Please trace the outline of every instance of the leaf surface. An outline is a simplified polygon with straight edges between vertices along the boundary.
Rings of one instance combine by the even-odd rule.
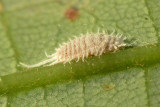
[[[103,71],[103,73],[97,73],[93,76],[80,70],[83,69],[94,72],[93,68],[87,65],[83,68],[77,68],[76,77],[81,79],[74,79],[70,78],[70,80],[55,84],[47,82],[48,74],[44,79],[44,83],[40,85],[38,82],[34,82],[30,85],[24,84],[26,80],[32,80],[33,78],[22,74],[29,74],[25,73],[19,74],[26,71],[18,68],[17,65],[20,61],[29,64],[33,64],[41,61],[46,58],[44,51],[46,51],[50,54],[54,53],[57,46],[67,41],[75,36],[79,36],[88,32],[97,33],[97,29],[112,31],[115,29],[117,33],[121,33],[128,38],[136,38],[137,42],[137,46],[141,46],[153,43],[158,43],[159,41],[160,22],[159,18],[160,8],[160,0],[154,0],[99,0],[95,1],[87,0],[80,1],[72,0],[39,0],[35,1],[31,0],[1,0],[0,7],[0,77],[0,86],[8,87],[6,83],[12,81],[14,84],[15,77],[19,78],[17,73],[20,72],[18,75],[25,78],[17,83],[19,85],[22,81],[22,87],[32,86],[31,88],[22,91],[18,90],[15,92],[1,93],[0,98],[0,106],[5,107],[11,106],[12,107],[34,106],[77,107],[77,106],[84,107],[115,107],[119,106],[126,107],[158,107],[160,104],[160,70],[159,59],[154,60],[154,64],[143,66],[134,66],[130,67],[126,64],[124,68],[118,67],[117,69],[115,65],[110,66],[114,69],[114,71],[97,67],[98,71]],[[78,8],[79,16],[75,21],[69,21],[65,16],[65,12],[72,6]],[[50,68],[41,68],[36,71],[40,73],[35,73],[36,69],[29,72],[34,77],[38,74],[39,80],[43,81],[42,77],[45,77],[42,72],[46,72],[50,70]],[[123,60],[126,61],[125,57],[120,57],[121,60],[117,60],[114,56],[109,62],[119,62]],[[98,62],[98,66],[104,61],[101,57],[97,62],[91,58],[90,62],[94,63]],[[124,50],[124,55],[128,56],[131,54]],[[12,78],[6,78],[4,82],[2,78],[8,75]],[[78,64],[83,66],[86,63],[79,62]],[[73,77],[64,72],[64,76]],[[149,55],[144,52],[144,56]],[[117,57],[121,55],[115,53]],[[57,68],[53,66],[51,70]],[[32,87],[37,83],[37,87]],[[107,55],[102,57],[105,59]],[[84,79],[80,77],[84,75]],[[60,66],[60,69],[65,69]],[[16,89],[16,86],[11,88]],[[152,57],[148,57],[150,60]],[[135,63],[135,65],[140,63]],[[73,66],[77,64],[73,64]]]

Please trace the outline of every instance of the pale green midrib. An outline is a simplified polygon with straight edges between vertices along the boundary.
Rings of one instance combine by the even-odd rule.
[[[154,23],[155,21],[153,15],[152,17],[151,9],[149,7],[148,1],[146,0],[144,0],[145,4],[146,7],[148,11],[148,15],[152,22],[152,25],[156,32],[156,37],[158,38],[158,42],[160,42],[159,31],[158,33],[158,28]]]
[[[87,63],[80,61],[77,63],[73,62],[72,64],[67,63],[65,66],[62,64],[58,64],[51,67],[41,67],[33,69],[29,69],[19,68],[19,71],[23,71],[12,74],[0,77],[2,81],[0,81],[0,90],[2,90],[0,93],[1,94],[19,91],[22,90],[29,89],[41,86],[52,84],[56,84],[60,82],[65,82],[70,80],[71,78],[76,79],[82,79],[87,76],[104,73],[106,73],[119,70],[119,71],[127,69],[129,67],[142,67],[142,64],[144,68],[152,65],[156,63],[160,63],[160,44],[156,44],[158,45],[152,45],[148,46],[138,47],[127,49],[122,50],[115,53],[105,54],[101,55],[101,57],[92,57],[86,58]]]

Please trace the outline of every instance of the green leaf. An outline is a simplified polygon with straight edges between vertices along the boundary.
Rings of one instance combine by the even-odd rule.
[[[4,107],[11,106],[21,107],[24,106],[36,106],[75,107],[79,106],[84,107],[115,107],[119,106],[126,107],[130,106],[145,107],[159,107],[160,103],[160,82],[159,78],[160,74],[160,47],[159,43],[160,19],[159,21],[160,4],[160,0],[146,0],[142,1],[136,0],[99,0],[95,1],[87,0],[80,1],[76,0],[39,0],[35,1],[21,0],[1,0],[0,7],[0,89],[0,106]],[[45,50],[50,54],[54,53],[57,46],[76,36],[80,36],[80,34],[86,34],[88,30],[89,32],[96,33],[98,28],[101,30],[107,30],[111,32],[115,29],[117,33],[121,33],[128,38],[136,38],[137,47],[126,49],[113,53],[103,55],[99,58],[97,57],[93,57],[86,59],[87,62],[80,61],[77,63],[65,64],[67,65],[60,64],[50,67],[41,67],[37,69],[26,69],[18,67],[17,66],[20,61],[29,64],[33,64],[46,59],[44,52]],[[79,17],[73,21],[68,20],[65,16],[65,12],[72,6],[78,8]],[[147,45],[149,44],[156,44],[154,45]]]

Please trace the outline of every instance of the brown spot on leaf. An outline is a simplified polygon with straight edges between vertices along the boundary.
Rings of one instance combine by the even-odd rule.
[[[74,21],[78,18],[79,14],[79,12],[77,8],[73,7],[70,8],[65,11],[65,16],[68,20],[73,21]]]
[[[102,86],[103,89],[108,91],[109,90],[113,89],[115,86],[115,84],[107,84]]]

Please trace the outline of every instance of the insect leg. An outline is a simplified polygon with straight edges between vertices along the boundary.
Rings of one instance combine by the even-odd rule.
[[[39,67],[48,63],[52,62],[56,60],[56,57],[52,57],[52,58],[42,61],[36,64],[31,65],[25,64],[20,62],[20,66],[21,65],[24,67],[28,68],[32,68]]]
[[[50,58],[54,56],[56,54],[53,54],[49,55],[45,50],[45,54],[47,58]]]
[[[61,62],[55,61],[51,63],[44,66],[52,66],[58,63],[59,63]]]

